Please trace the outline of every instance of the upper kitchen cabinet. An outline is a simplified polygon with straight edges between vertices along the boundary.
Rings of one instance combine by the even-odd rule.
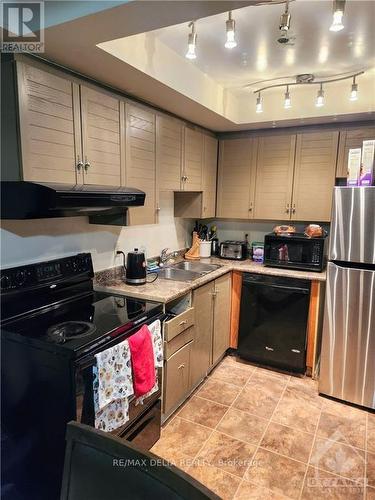
[[[199,131],[185,126],[184,133],[184,157],[182,177],[181,176],[182,184],[182,189],[186,191],[202,191],[202,175],[203,153],[203,134]]]
[[[349,149],[354,148],[361,148],[364,140],[368,140],[375,139],[375,127],[364,127],[360,128],[352,128],[340,131],[339,145],[338,152],[337,164],[336,177],[347,177],[348,159]]]
[[[183,126],[182,122],[170,117],[162,116],[156,116],[156,149],[157,171],[160,191],[177,191],[181,189],[182,163],[182,152]]]
[[[254,218],[254,199],[255,177],[257,146],[257,139],[251,138],[246,138],[242,139],[230,139],[220,141],[218,178],[217,197],[217,217],[248,219]]]
[[[144,224],[152,224],[157,222],[157,217],[158,209],[157,205],[156,172],[156,119],[155,114],[143,108],[127,103],[126,108],[126,175],[125,185],[137,188],[147,193],[144,207],[129,208],[129,225]]]
[[[217,157],[218,141],[213,137],[204,134],[204,152],[203,161],[202,184],[203,195],[202,206],[202,218],[210,218],[215,216],[216,202],[216,192],[217,170]]]
[[[267,219],[276,220],[288,218],[290,213],[292,192],[296,135],[270,135],[259,138],[256,180],[254,217],[258,219]]]
[[[120,104],[120,100],[106,93],[95,90],[92,87],[80,86],[81,100],[82,139],[83,151],[83,176],[85,184],[90,184],[108,186],[119,186],[122,184],[124,172],[124,153],[122,145],[124,138],[123,120],[121,119]]]
[[[17,69],[20,137],[21,141],[22,165],[22,174],[23,180],[27,181],[74,184],[83,182],[83,167],[81,149],[79,86],[67,79],[49,71],[20,62],[17,62]]]
[[[335,184],[335,176],[338,141],[338,131],[324,131],[322,132],[303,133],[297,135],[296,152],[291,215],[291,220],[306,220],[329,221],[330,219],[333,188]]]

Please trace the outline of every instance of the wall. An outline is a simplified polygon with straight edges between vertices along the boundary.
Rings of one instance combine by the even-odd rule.
[[[19,221],[2,221],[1,238],[1,267],[4,268],[56,258],[80,252],[91,252],[95,271],[102,270],[121,263],[120,257],[115,257],[115,250],[122,250],[126,253],[136,247],[145,248],[148,256],[157,256],[163,248],[179,249],[190,245],[191,233],[193,225],[192,221],[174,218],[173,213],[173,193],[160,193],[160,217],[158,225],[123,227],[91,225],[86,217]]]

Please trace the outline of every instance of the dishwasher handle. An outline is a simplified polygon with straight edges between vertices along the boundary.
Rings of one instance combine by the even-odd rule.
[[[281,276],[276,276],[260,274],[250,273],[243,273],[243,286],[249,285],[262,286],[266,286],[271,288],[280,289],[284,289],[290,291],[295,291],[299,293],[308,294],[310,293],[311,284],[309,280],[307,280],[296,278],[292,278]]]

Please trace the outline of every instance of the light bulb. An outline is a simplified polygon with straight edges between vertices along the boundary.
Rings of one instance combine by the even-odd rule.
[[[287,89],[285,93],[284,104],[284,108],[286,109],[290,109],[292,107],[290,94],[289,91],[289,87],[287,87]]]
[[[334,0],[333,9],[333,19],[332,24],[329,29],[330,29],[330,31],[336,32],[340,31],[344,29],[343,20],[344,12],[345,0]]]
[[[358,86],[355,82],[355,80],[354,79],[351,87],[350,100],[350,101],[354,101],[358,100]]]
[[[320,107],[324,106],[324,92],[322,86],[321,86],[318,92],[315,104],[316,107]]]
[[[196,47],[197,35],[195,31],[195,27],[194,23],[190,23],[191,28],[192,30],[190,34],[189,32],[188,39],[188,49],[185,55],[186,58],[192,60],[196,59]]]
[[[263,100],[259,92],[256,102],[256,113],[262,113],[263,111]]]
[[[231,16],[231,12],[230,11],[228,15],[228,19],[226,22],[226,37],[225,48],[231,49],[236,47],[237,43],[235,39],[235,22],[232,18]]]

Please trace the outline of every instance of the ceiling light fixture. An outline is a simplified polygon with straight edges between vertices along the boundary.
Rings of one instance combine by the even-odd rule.
[[[263,111],[263,97],[262,99],[261,95],[259,91],[256,101],[256,113],[262,113]]]
[[[228,19],[226,22],[226,37],[225,48],[230,49],[234,48],[238,45],[235,39],[235,21],[232,17],[232,13],[230,10],[228,14]]]
[[[324,105],[324,92],[322,83],[320,84],[320,88],[318,91],[315,103],[316,108],[317,107],[323,107]]]
[[[186,53],[185,57],[188,59],[192,60],[196,59],[196,50],[197,34],[195,30],[195,24],[194,22],[190,22],[188,26],[191,30],[191,31],[188,35],[188,50]]]
[[[292,107],[290,94],[289,91],[289,85],[287,85],[285,94],[284,103],[284,108],[286,109],[290,109]]]
[[[336,32],[340,31],[344,29],[343,20],[345,4],[345,0],[334,0],[333,3],[333,19],[332,24],[329,29],[330,29],[330,31]]]
[[[356,82],[356,78],[354,75],[353,80],[353,82],[351,87],[350,100],[350,101],[354,101],[358,100],[358,85]]]

